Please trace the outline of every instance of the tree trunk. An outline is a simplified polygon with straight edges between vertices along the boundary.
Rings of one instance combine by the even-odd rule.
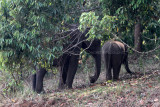
[[[135,25],[134,32],[134,44],[135,50],[140,51],[141,51],[142,46],[141,33],[141,24],[140,23],[136,23]]]

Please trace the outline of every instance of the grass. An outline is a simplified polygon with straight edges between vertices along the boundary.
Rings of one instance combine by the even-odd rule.
[[[32,106],[38,106],[38,107],[42,106],[51,107],[49,106],[62,107],[70,106],[79,107],[96,107],[100,106],[111,107],[115,106],[120,107],[126,107],[124,106],[131,107],[144,107],[142,106],[148,107],[152,106],[155,107],[159,107],[160,105],[160,63],[151,59],[148,60],[144,60],[141,63],[143,67],[143,70],[139,65],[139,64],[138,60],[132,62],[130,60],[129,65],[132,71],[137,73],[137,75],[132,77],[128,75],[124,69],[124,67],[122,67],[119,81],[110,82],[106,82],[105,79],[105,73],[103,68],[102,67],[102,72],[99,79],[98,80],[95,84],[90,84],[88,80],[88,75],[92,75],[90,74],[94,72],[90,72],[83,71],[83,67],[79,70],[82,72],[78,72],[75,77],[73,85],[73,89],[69,90],[65,90],[61,91],[57,90],[58,80],[58,75],[52,76],[53,77],[50,76],[44,80],[44,86],[46,93],[47,94],[37,94],[33,92],[32,91],[30,86],[28,82],[25,82],[26,87],[24,91],[18,92],[16,95],[4,98],[0,101],[0,106],[21,106],[25,107]],[[90,62],[89,66],[94,67],[90,65],[94,62]],[[87,71],[87,67],[84,67]],[[90,71],[94,70],[90,69]]]

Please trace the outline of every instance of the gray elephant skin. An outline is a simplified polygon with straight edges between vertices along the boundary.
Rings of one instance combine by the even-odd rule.
[[[128,57],[127,46],[120,42],[119,41],[115,41],[111,40],[112,41],[105,42],[103,46],[102,47],[102,56],[104,60],[106,75],[106,80],[117,80],[119,79],[119,75],[121,67],[121,64],[124,64],[125,66],[125,68],[128,73],[133,74],[130,70],[128,66]]]
[[[68,88],[72,88],[72,84],[74,79],[74,77],[76,73],[78,65],[79,55],[82,47],[86,52],[90,53],[93,57],[95,61],[95,73],[94,75],[90,77],[90,82],[93,83],[97,80],[100,74],[101,68],[101,41],[97,39],[95,39],[91,41],[86,40],[87,38],[86,34],[88,33],[89,29],[87,29],[82,33],[77,29],[73,31],[68,33],[69,35],[70,33],[70,40],[69,44],[64,45],[64,52],[62,56],[57,59],[55,59],[52,65],[55,66],[59,66],[60,74],[59,80],[59,84],[58,88],[61,89]],[[40,68],[33,76],[32,80],[32,84],[33,90],[39,93],[43,90],[43,79],[47,71],[43,68]]]

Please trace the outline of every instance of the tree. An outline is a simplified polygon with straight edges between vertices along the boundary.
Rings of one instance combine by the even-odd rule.
[[[78,21],[76,17],[80,16],[81,11],[76,11],[80,9],[82,6],[83,0],[54,0],[56,1],[48,0],[47,1],[41,0],[28,0],[24,1],[20,0],[2,0],[1,4],[0,13],[0,29],[1,27],[0,36],[0,41],[1,45],[0,46],[0,50],[3,51],[3,55],[8,57],[7,58],[9,59],[7,63],[10,65],[24,63],[29,63],[29,65],[37,65],[38,62],[43,67],[45,66],[50,67],[50,65],[54,58],[59,56],[62,52],[62,45],[67,39],[67,35],[65,39],[62,39],[63,35],[64,36],[62,32],[64,32],[69,29],[64,27],[65,22],[66,23],[74,23]],[[55,43],[53,42],[57,40],[60,40]]]
[[[135,48],[140,51],[142,42],[141,34],[147,31],[149,27],[149,23],[155,22],[159,21],[154,18],[159,19],[159,4],[158,0],[137,0],[139,1],[131,0],[94,0],[58,0],[54,1],[50,0],[45,1],[41,0],[28,0],[24,1],[20,0],[2,0],[0,10],[0,44],[0,51],[4,54],[2,55],[9,59],[6,63],[9,65],[26,64],[29,66],[34,64],[35,65],[39,64],[41,66],[50,68],[50,64],[52,63],[53,59],[57,57],[62,54],[63,43],[67,43],[68,36],[65,35],[65,32],[70,30],[64,26],[67,24],[74,23],[78,23],[80,17],[80,22],[81,24],[79,28],[82,30],[87,27],[91,28],[89,32],[90,34],[89,39],[96,37],[103,39],[111,33],[117,33],[124,39],[128,42],[132,42],[132,36],[134,33],[135,41]],[[110,36],[106,37],[110,39]],[[159,26],[158,24],[153,25]]]
[[[101,1],[104,12],[110,15],[112,15],[117,16],[118,20],[117,27],[119,28],[119,32],[126,32],[124,33],[126,36],[127,32],[135,32],[131,34],[134,34],[134,46],[136,50],[141,51],[142,41],[142,37],[141,37],[143,32],[141,31],[145,30],[145,27],[149,25],[147,24],[151,22],[152,19],[154,22],[155,18],[159,19],[160,14],[159,16],[160,9],[158,8],[159,4],[159,1],[157,0],[124,0],[126,1],[122,0],[99,0]],[[124,34],[122,33],[121,33],[122,35]]]

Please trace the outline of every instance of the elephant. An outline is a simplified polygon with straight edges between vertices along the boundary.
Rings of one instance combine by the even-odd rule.
[[[128,66],[128,57],[127,46],[122,43],[118,41],[111,40],[106,42],[105,42],[103,46],[102,47],[102,56],[104,59],[105,68],[106,72],[106,80],[117,80],[119,79],[119,75],[121,67],[121,64],[124,64],[125,66],[126,71],[130,74],[131,74],[131,75],[135,73],[131,72]],[[113,72],[110,71],[113,69]],[[112,76],[113,74],[113,78]]]
[[[89,30],[89,28],[87,28],[83,33],[79,30],[78,29],[74,30],[71,31],[73,32],[69,32],[70,35],[69,44],[64,44],[63,48],[63,52],[65,52],[59,58],[54,60],[52,65],[56,67],[59,67],[60,76],[59,79],[59,83],[58,87],[59,89],[70,88],[68,89],[72,88],[72,84],[77,70],[79,57],[81,49],[82,48],[87,52],[91,54],[93,57],[95,61],[95,74],[92,76],[90,76],[90,83],[95,83],[98,78],[100,74],[101,70],[101,42],[99,39],[95,39],[90,41],[87,40],[88,36],[88,35],[86,36]],[[43,79],[47,71],[43,68],[39,68],[41,69],[37,70],[36,74],[33,74],[32,83],[33,90],[39,93],[43,90]]]

